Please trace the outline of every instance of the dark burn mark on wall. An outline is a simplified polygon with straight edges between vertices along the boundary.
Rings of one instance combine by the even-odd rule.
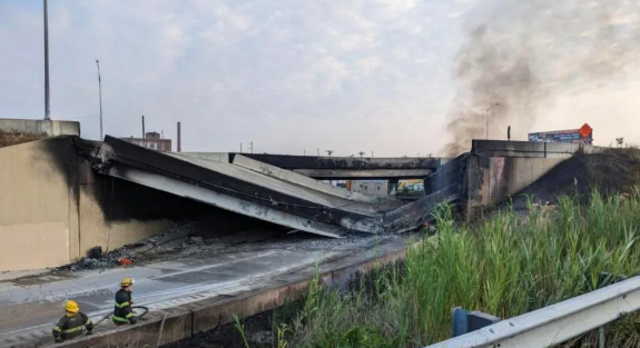
[[[269,223],[254,219],[161,191],[100,174],[91,168],[95,161],[95,156],[100,143],[81,139],[74,136],[61,136],[40,141],[47,153],[46,157],[33,159],[50,162],[56,174],[64,176],[72,191],[73,198],[80,209],[80,189],[99,205],[103,218],[108,222],[117,222],[133,220],[146,221],[161,219],[179,220],[207,216],[219,221],[218,228],[233,230],[247,228],[272,227]]]
[[[217,228],[221,229],[230,230],[249,228],[267,227],[271,224],[250,218],[196,201],[123,180],[94,173],[94,182],[90,184],[81,184],[82,189],[89,193],[98,203],[105,217],[108,222],[123,221],[133,219],[143,221],[162,219],[177,220],[198,218],[204,216],[217,221]]]
[[[467,221],[472,221],[481,217],[483,210],[482,203],[483,199],[482,194],[482,188],[484,184],[484,172],[490,168],[490,158],[478,156],[474,154],[468,155],[463,182],[463,190],[464,214]]]
[[[119,165],[129,166],[172,178],[227,195],[235,197],[280,211],[295,211],[296,215],[320,222],[339,226],[341,220],[347,218],[353,221],[362,221],[368,219],[368,216],[333,208],[328,208],[322,205],[276,191],[266,189],[261,186],[213,171],[154,151],[130,144],[124,141],[107,136],[104,141],[111,149],[110,158],[105,162],[115,162]],[[106,164],[101,170],[105,171],[109,170],[110,165]]]
[[[73,150],[74,146],[80,139],[74,136],[60,136],[44,139],[39,141],[44,150],[49,156],[41,158],[34,158],[34,160],[41,161],[48,161],[53,169],[56,173],[51,173],[52,175],[57,174],[63,177],[71,190],[71,197],[76,203],[76,207],[79,207],[79,189],[78,170],[79,158],[76,151]]]
[[[509,182],[516,182],[515,162],[518,158],[508,157],[503,157],[501,158],[496,158],[495,182],[491,183],[492,187],[491,188],[491,198],[490,205],[497,205],[503,202],[509,198]]]

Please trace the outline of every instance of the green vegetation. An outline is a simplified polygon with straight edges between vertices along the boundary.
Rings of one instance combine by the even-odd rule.
[[[581,294],[597,288],[600,272],[631,276],[640,273],[640,190],[635,190],[631,194],[603,197],[594,191],[587,205],[581,205],[574,199],[564,196],[555,207],[531,205],[526,217],[507,210],[477,226],[455,226],[449,208],[441,208],[437,215],[438,235],[425,240],[409,251],[405,264],[382,269],[361,280],[354,290],[344,294],[315,285],[310,288],[308,296],[297,305],[277,311],[274,320],[278,337],[273,346],[282,347],[418,347],[446,339],[450,336],[450,310],[457,306],[482,311],[503,317],[513,317]],[[640,341],[636,328],[637,315],[631,315],[612,325],[616,330],[607,330],[607,346],[637,346]],[[588,335],[570,344],[574,347],[586,347],[592,335]]]

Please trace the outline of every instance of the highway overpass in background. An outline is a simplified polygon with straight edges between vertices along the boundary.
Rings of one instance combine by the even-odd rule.
[[[422,179],[434,173],[446,159],[426,157],[422,158],[415,157],[397,158],[345,157],[310,156],[282,155],[239,153],[228,153],[231,163],[237,154],[276,167],[287,170],[319,180],[379,179]],[[188,155],[193,154],[199,157],[208,156],[215,158],[219,157],[221,153],[183,153]]]

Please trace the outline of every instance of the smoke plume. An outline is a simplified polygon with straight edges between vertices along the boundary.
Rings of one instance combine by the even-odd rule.
[[[452,74],[457,87],[448,115],[447,130],[451,138],[444,151],[448,157],[470,150],[471,139],[485,139],[487,131],[490,139],[506,139],[507,126],[512,126],[512,139],[524,140],[539,116],[544,112],[551,110],[558,93],[585,93],[606,87],[613,79],[621,76],[640,61],[640,12],[633,2],[622,0],[602,0],[589,2],[572,0],[561,2],[545,0],[511,1],[482,1],[469,17],[481,19],[473,23],[467,23],[466,40],[455,59]]]

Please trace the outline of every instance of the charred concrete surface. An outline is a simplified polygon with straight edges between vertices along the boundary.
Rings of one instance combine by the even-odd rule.
[[[93,165],[100,173],[215,206],[234,212],[307,232],[336,237],[341,237],[350,232],[380,233],[406,231],[408,220],[394,224],[392,218],[402,218],[401,214],[393,214],[393,209],[400,209],[401,202],[388,199],[368,201],[318,188],[298,178],[277,176],[254,169],[248,169],[247,164],[235,165],[222,156],[210,158],[179,153],[163,153],[143,148],[115,138],[107,136]],[[412,215],[426,218],[432,212],[427,210],[431,205],[411,204],[401,209],[405,212],[417,209]],[[419,223],[412,228],[419,228]]]
[[[145,238],[171,226],[172,221],[198,217],[205,212],[210,215],[216,215],[220,229],[237,230],[247,227],[254,228],[259,225],[265,228],[271,226],[262,221],[246,218],[223,209],[116,178],[101,175],[91,168],[100,143],[83,140],[74,136],[58,136],[0,148],[0,178],[4,184],[0,202],[0,232],[4,241],[0,244],[0,271],[32,270],[64,265],[82,259],[93,247],[101,247],[103,251],[109,251]],[[31,253],[26,259],[24,253]]]
[[[195,217],[212,208],[206,205],[142,186],[118,179],[95,174],[91,167],[93,161],[101,143],[82,139],[74,136],[60,136],[47,139],[42,143],[48,154],[48,158],[39,160],[46,160],[53,164],[59,175],[65,176],[75,198],[79,202],[80,190],[82,190],[97,203],[105,221],[112,222],[135,220],[145,221],[162,218],[183,218],[191,216]]]
[[[134,340],[137,346],[157,343],[162,319],[166,316],[160,344],[167,344],[232,321],[234,314],[243,317],[263,312],[304,294],[311,279],[317,262],[322,280],[329,285],[345,284],[357,271],[363,271],[374,266],[403,258],[411,236],[401,235],[370,236],[348,239],[316,239],[292,236],[269,243],[264,241],[200,253],[198,257],[169,260],[126,269],[49,274],[0,283],[0,300],[3,310],[0,314],[0,346],[39,347],[52,345],[51,327],[62,313],[60,305],[68,297],[78,301],[82,310],[96,321],[112,310],[114,293],[121,278],[125,276],[135,276],[134,297],[135,304],[151,308],[151,314],[137,326],[117,330],[109,321],[101,323],[94,336],[57,345],[63,347],[107,346]]]

